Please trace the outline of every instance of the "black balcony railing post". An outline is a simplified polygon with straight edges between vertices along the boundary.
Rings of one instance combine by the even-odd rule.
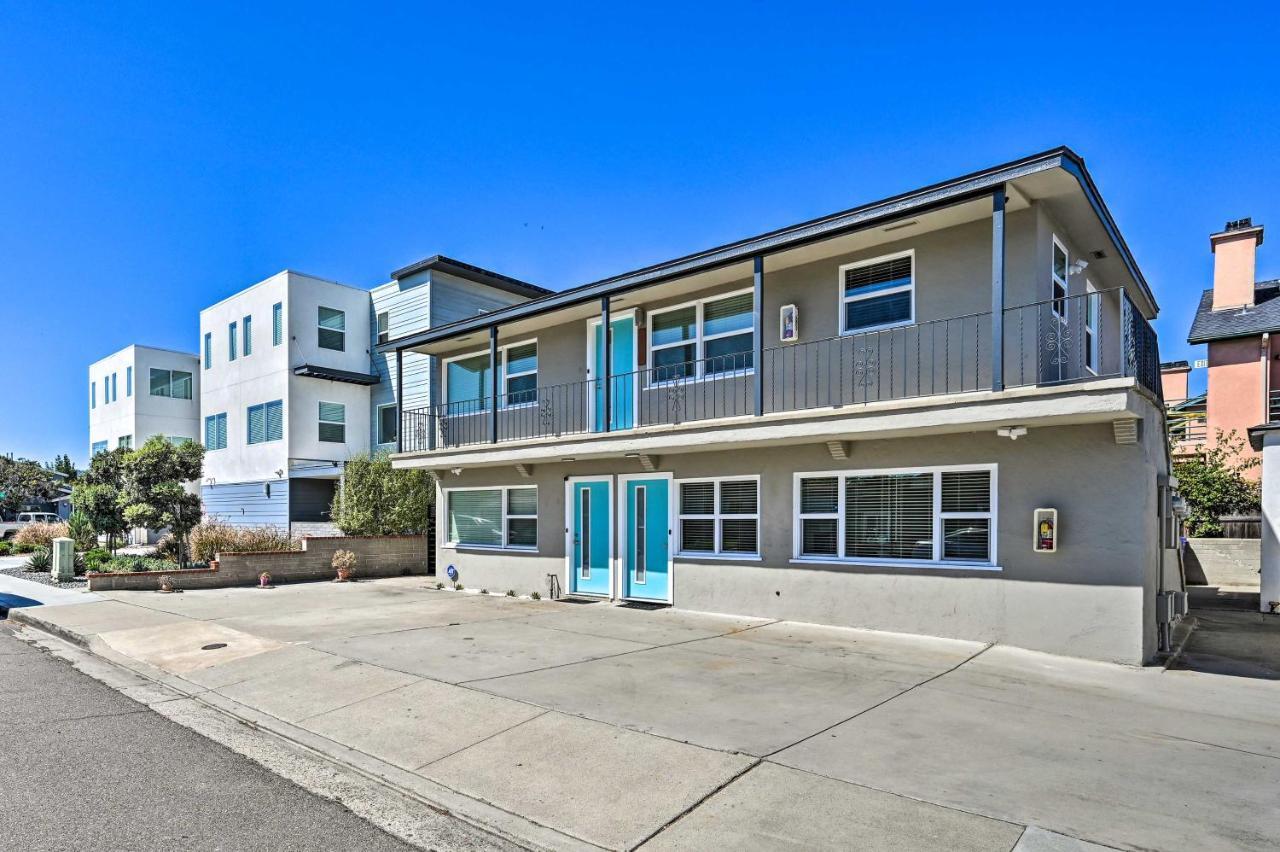
[[[493,324],[490,328],[489,362],[490,378],[489,435],[490,443],[497,443],[499,439],[498,434],[498,390],[499,386],[498,365],[498,326]]]
[[[607,295],[601,298],[601,335],[603,375],[597,378],[603,383],[601,389],[603,397],[603,418],[602,431],[611,431],[612,423],[612,392],[611,381],[612,367],[610,299]]]
[[[396,379],[395,401],[397,418],[396,453],[402,453],[404,448],[403,435],[405,428],[404,419],[401,413],[404,411],[403,402],[403,352],[402,348],[396,348],[395,353]]]
[[[754,378],[754,416],[762,416],[764,407],[763,374],[763,293],[764,259],[760,254],[754,257],[753,285],[754,289],[753,312],[753,342],[752,363],[755,369]]]

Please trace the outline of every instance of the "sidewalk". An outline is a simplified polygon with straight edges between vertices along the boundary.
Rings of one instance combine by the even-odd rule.
[[[68,605],[103,600],[99,595],[82,590],[64,589],[0,573],[0,616],[5,610],[38,605]],[[0,557],[0,569],[18,565],[25,561],[25,557]]]
[[[508,840],[536,849],[766,849],[770,848],[1021,850],[1273,848],[1280,774],[1280,682],[1186,671],[1141,670],[962,642],[680,612],[523,600],[435,590],[419,577],[346,584],[307,584],[266,591],[242,588],[175,594],[114,592],[91,604],[15,610],[14,619],[68,638],[154,682],[157,710],[198,703],[278,734]]]

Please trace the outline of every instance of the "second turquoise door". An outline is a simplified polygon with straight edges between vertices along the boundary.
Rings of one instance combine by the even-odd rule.
[[[608,480],[571,483],[570,498],[573,502],[572,511],[569,591],[573,593],[607,596],[611,595],[610,568],[611,557],[610,484]]]
[[[611,415],[608,419],[610,431],[629,429],[635,425],[634,413],[636,380],[634,369],[636,353],[636,331],[634,317],[628,316],[611,321],[609,386],[611,393]],[[592,431],[605,431],[605,360],[601,329],[603,324],[597,321],[593,330],[593,354],[592,375],[598,379],[593,383],[594,409],[592,421]]]
[[[624,575],[624,596],[628,598],[670,603],[670,524],[669,479],[665,477],[623,480],[622,491],[625,506],[622,514],[625,521],[625,552],[622,559]]]

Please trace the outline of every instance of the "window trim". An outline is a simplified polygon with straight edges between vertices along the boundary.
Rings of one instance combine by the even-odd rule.
[[[347,352],[346,348],[347,330],[345,321],[347,312],[344,310],[323,305],[317,305],[316,323],[317,337],[317,348],[328,351]],[[320,319],[320,312],[325,310],[332,311],[341,315],[342,319],[342,329],[334,329],[323,326]],[[342,345],[336,349],[325,346],[320,342],[322,331],[339,332],[342,336]]]
[[[395,436],[389,441],[382,440],[383,436],[382,431],[382,414],[383,410],[389,408],[398,409],[398,404],[394,402],[376,405],[375,410],[375,435],[376,439],[375,444],[378,446],[384,446],[395,444],[397,440]],[[398,412],[395,420],[396,424],[397,437],[401,423]]]
[[[1092,375],[1097,376],[1100,363],[1101,351],[1098,333],[1098,326],[1102,304],[1101,296],[1091,280],[1086,277],[1085,286],[1085,297],[1083,331],[1085,336],[1084,347],[1085,360],[1084,367]],[[1089,322],[1092,313],[1092,323]]]
[[[912,325],[916,324],[916,291],[917,275],[916,252],[915,247],[884,255],[842,264],[838,267],[837,290],[838,301],[837,306],[839,320],[840,336],[851,336]],[[911,262],[911,283],[859,296],[847,296],[845,292],[845,270],[855,269],[909,256]],[[847,303],[867,300],[899,292],[910,292],[910,316],[905,320],[858,328],[851,330],[847,328]]]
[[[317,442],[322,443],[347,444],[346,424],[346,404],[342,403],[323,400],[317,401]],[[338,441],[328,440],[321,436],[320,432],[320,428],[322,424],[337,425],[342,425],[342,440]],[[324,420],[322,416],[324,405],[336,406],[342,410],[342,421]]]
[[[683,559],[708,559],[750,561],[760,561],[762,557],[760,520],[762,496],[760,474],[750,475],[732,475],[713,477],[684,477],[673,481],[674,488],[672,512],[675,520],[673,528],[675,555]],[[757,508],[755,514],[725,514],[720,511],[720,486],[722,482],[750,481],[755,483]],[[721,522],[725,519],[756,520],[756,552],[727,552],[722,550],[722,533]],[[681,490],[685,483],[714,483],[713,511],[711,515],[700,514],[688,515],[682,512]],[[684,546],[682,522],[687,519],[702,520],[712,520],[714,527],[714,551],[687,551]]]
[[[381,345],[389,342],[390,337],[389,332],[389,311],[375,312],[375,332],[377,345]]]
[[[744,377],[754,375],[755,330],[754,315],[757,308],[754,298],[754,288],[747,287],[649,310],[645,318],[646,358],[645,362],[646,388],[659,388],[676,386],[690,382]],[[704,334],[705,303],[718,301],[745,294],[752,294],[752,325],[747,329],[730,331],[709,335]],[[706,342],[750,333],[752,340],[753,363],[750,368],[726,370],[707,374],[705,348]],[[653,322],[655,317],[691,307],[695,308],[694,336],[677,342],[654,345]],[[656,371],[654,354],[657,350],[693,345],[695,349],[695,372],[692,376],[662,380],[653,379]]]
[[[1064,255],[1066,275],[1064,279],[1059,279],[1054,266],[1052,248],[1050,259],[1051,286],[1050,291],[1050,304],[1051,314],[1058,319],[1061,324],[1067,324],[1069,316],[1070,304],[1070,286],[1069,282],[1070,274],[1070,253],[1064,242],[1054,233],[1051,238],[1053,246],[1061,249]],[[1060,282],[1062,286],[1064,295],[1061,300],[1062,304],[1062,311],[1058,312],[1056,304],[1059,300],[1053,293],[1053,286]]]
[[[540,542],[537,526],[541,516],[541,504],[538,500],[538,485],[534,484],[516,485],[474,486],[441,488],[444,498],[444,541],[441,549],[457,550],[508,551],[530,553],[539,553],[539,542],[532,545],[508,545],[509,537],[508,520],[512,518],[524,519],[535,518],[535,538]],[[451,539],[450,506],[450,495],[455,492],[474,492],[477,491],[501,491],[501,505],[502,545],[483,545],[463,543]],[[509,490],[531,489],[535,490],[535,501],[539,511],[533,515],[509,515]]]
[[[844,469],[798,472],[793,473],[792,552],[791,564],[824,564],[913,569],[970,570],[1002,571],[998,561],[998,463],[993,463],[967,464],[894,468]],[[802,555],[802,519],[807,518],[832,518],[831,513],[800,514],[801,480],[813,478],[837,478],[836,542],[838,555],[845,549],[845,523],[846,477],[930,473],[934,475],[932,516],[933,558],[926,560],[903,558],[888,558]],[[943,542],[941,533],[945,519],[985,518],[990,521],[989,543],[990,551],[988,561],[980,562],[940,558]],[[990,510],[986,512],[942,512],[941,475],[946,472],[968,472],[987,471],[990,475]]]
[[[488,356],[489,349],[486,348],[443,358],[441,364],[441,399],[447,416],[465,416],[490,411],[490,406],[485,403],[475,411],[451,415],[447,414],[450,405],[462,405],[469,402],[483,402],[488,399],[488,388],[484,389],[480,398],[450,402],[448,394],[448,366],[455,361],[464,360],[482,355]],[[531,344],[538,348],[538,337],[498,345],[498,363],[500,396],[506,400],[511,394],[507,389],[507,376],[505,371],[507,350]],[[499,410],[514,410],[536,406],[536,400],[515,405],[505,404],[499,406]],[[525,371],[515,374],[515,378],[530,375],[538,376],[540,369],[540,351],[536,355],[539,360],[539,366],[532,371]],[[539,387],[535,377],[535,388]]]

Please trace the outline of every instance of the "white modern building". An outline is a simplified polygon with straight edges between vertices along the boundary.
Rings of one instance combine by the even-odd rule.
[[[207,517],[234,524],[286,526],[304,532],[329,523],[330,507],[348,458],[372,451],[394,449],[399,425],[394,357],[375,353],[377,346],[389,339],[546,294],[544,289],[437,255],[392,273],[393,280],[370,291],[286,269],[200,312],[200,437],[207,449],[201,492]],[[401,392],[414,405],[430,404],[427,356],[409,355]]]
[[[119,447],[138,447],[155,434],[176,442],[199,437],[199,378],[197,357],[184,352],[138,345],[131,345],[96,362],[89,367],[89,430],[90,454]]]

